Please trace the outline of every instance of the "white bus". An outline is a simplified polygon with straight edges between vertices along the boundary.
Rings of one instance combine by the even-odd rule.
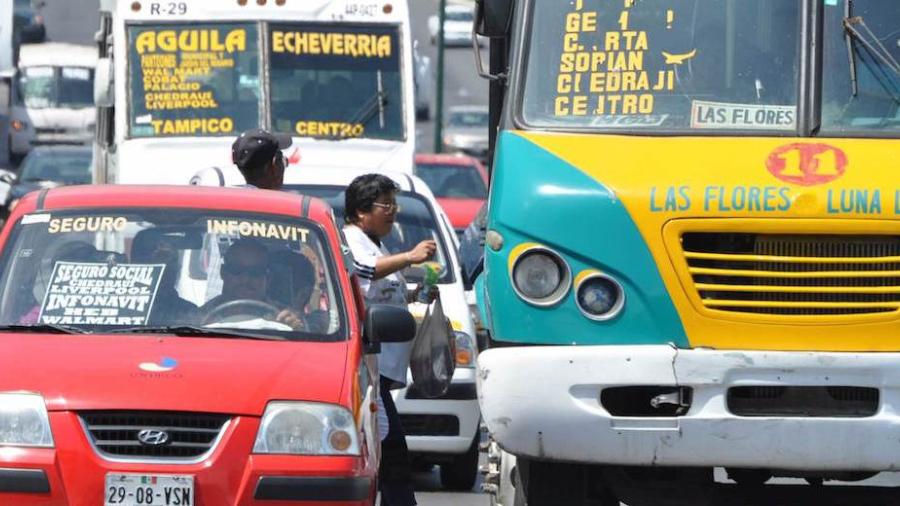
[[[98,108],[94,169],[96,183],[186,184],[197,171],[211,166],[230,167],[230,146],[237,133],[256,127],[292,134],[295,143],[288,152],[292,170],[358,167],[412,172],[415,138],[412,51],[407,0],[185,0],[179,1],[101,0],[100,56],[95,91]]]

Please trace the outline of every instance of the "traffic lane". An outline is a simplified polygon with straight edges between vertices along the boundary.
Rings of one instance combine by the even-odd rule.
[[[99,27],[99,0],[49,0],[41,11],[44,17],[48,40],[59,42],[66,42],[82,44],[95,44],[94,35]]]
[[[484,105],[488,104],[488,82],[476,74],[472,47],[466,47],[449,47],[445,49],[444,94],[444,110],[451,106],[473,104]],[[410,11],[412,34],[413,39],[417,40],[420,54],[431,58],[431,68],[433,79],[437,76],[437,47],[430,43],[430,33],[427,26],[429,17],[437,13],[440,0],[412,0],[410,4]],[[436,92],[436,84],[434,80],[430,82],[431,119],[417,122],[417,152],[434,152],[434,141],[433,137],[434,127]],[[487,65],[488,53],[486,44],[482,49],[482,57]],[[449,4],[455,0],[448,0]]]

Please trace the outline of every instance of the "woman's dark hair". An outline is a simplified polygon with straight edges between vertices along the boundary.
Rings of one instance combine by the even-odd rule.
[[[366,174],[357,177],[350,184],[345,193],[345,221],[348,223],[355,223],[357,219],[357,212],[368,212],[372,210],[374,202],[382,195],[398,192],[400,188],[394,181],[385,175],[377,174]]]

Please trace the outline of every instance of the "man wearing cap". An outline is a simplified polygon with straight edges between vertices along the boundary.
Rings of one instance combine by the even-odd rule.
[[[209,186],[238,186],[274,190],[280,190],[283,183],[283,177],[286,161],[282,152],[293,143],[289,135],[269,132],[263,129],[253,129],[244,132],[237,137],[232,146],[232,160],[243,178],[243,182],[238,182],[239,178],[233,169],[227,168],[211,167],[198,172],[190,181],[190,185]]]

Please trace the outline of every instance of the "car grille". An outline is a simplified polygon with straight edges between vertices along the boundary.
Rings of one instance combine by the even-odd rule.
[[[402,428],[407,436],[459,436],[459,419],[455,416],[447,415],[400,414]]]
[[[718,311],[790,316],[817,315],[865,315],[895,312],[900,308],[900,236],[818,235],[690,232],[683,234],[681,243],[691,281],[704,307]]]
[[[727,396],[728,410],[738,416],[817,417],[868,417],[876,415],[879,405],[879,390],[874,388],[842,386],[816,387],[791,386],[744,386],[729,388]]]
[[[80,416],[92,443],[102,456],[116,458],[143,458],[173,460],[193,460],[211,451],[229,418],[225,415],[199,413],[132,411],[98,411],[94,412],[81,412]],[[147,445],[138,440],[138,434],[145,429],[164,431],[168,436],[168,443],[157,445]]]

